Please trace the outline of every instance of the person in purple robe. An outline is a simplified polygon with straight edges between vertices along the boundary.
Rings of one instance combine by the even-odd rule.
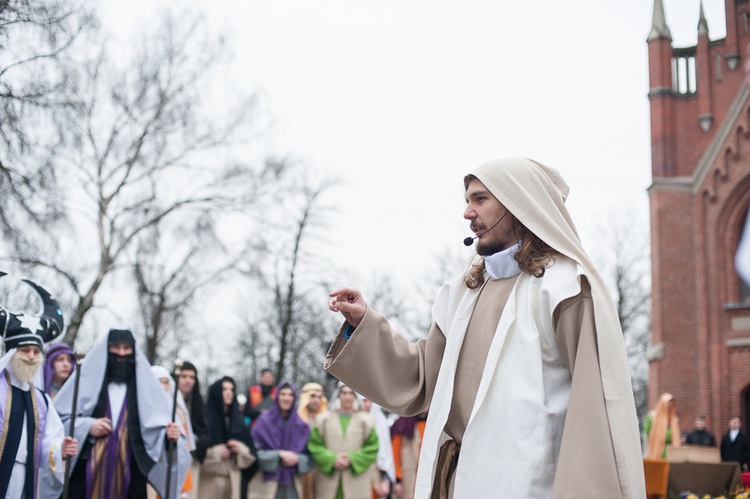
[[[53,400],[59,390],[65,382],[75,370],[76,366],[76,357],[74,352],[70,346],[66,343],[62,342],[49,346],[46,352],[46,357],[43,368],[44,386],[44,390]]]
[[[302,482],[300,476],[311,471],[313,466],[311,456],[307,453],[306,446],[310,433],[310,427],[297,413],[297,394],[294,385],[288,381],[282,381],[276,388],[276,397],[274,405],[257,419],[252,428],[252,436],[257,448],[260,472],[255,475],[249,485],[248,492],[248,499],[297,499],[302,497]]]

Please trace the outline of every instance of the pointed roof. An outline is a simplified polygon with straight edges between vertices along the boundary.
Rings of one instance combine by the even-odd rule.
[[[704,35],[708,35],[708,28],[707,21],[705,17],[703,5],[703,0],[700,0],[700,9],[699,22],[697,27],[698,31],[698,36]]]
[[[671,33],[666,23],[663,4],[662,0],[654,0],[652,28],[647,39],[650,43],[650,41],[662,38],[672,40]]]

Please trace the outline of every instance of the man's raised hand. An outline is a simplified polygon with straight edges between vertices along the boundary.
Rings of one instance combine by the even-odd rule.
[[[330,293],[329,309],[334,312],[341,312],[347,322],[352,326],[356,328],[360,323],[364,315],[367,308],[367,304],[358,289],[349,288],[341,288]]]

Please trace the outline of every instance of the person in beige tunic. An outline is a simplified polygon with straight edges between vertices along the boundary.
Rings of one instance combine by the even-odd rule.
[[[320,473],[315,476],[315,499],[371,499],[370,475],[368,471],[376,459],[379,447],[374,418],[369,414],[361,410],[361,405],[352,389],[347,386],[341,386],[338,393],[333,398],[332,410],[318,416],[308,442],[308,449]]]
[[[604,283],[581,244],[564,202],[569,189],[557,171],[525,158],[510,158],[486,163],[464,178],[467,205],[464,215],[475,235],[477,258],[465,275],[446,284],[439,292],[433,308],[433,324],[426,338],[412,344],[394,332],[385,318],[367,305],[358,289],[344,288],[332,292],[329,308],[346,318],[327,355],[324,368],[359,392],[400,415],[415,415],[430,407],[421,451],[415,498],[535,497],[645,497],[645,487],[638,426],[623,339],[617,315]]]
[[[236,386],[233,379],[225,376],[217,381],[210,387],[206,407],[208,427],[208,448],[201,467],[198,497],[209,499],[240,499],[241,470],[248,468],[255,462],[255,457],[251,451],[252,444],[236,399]]]

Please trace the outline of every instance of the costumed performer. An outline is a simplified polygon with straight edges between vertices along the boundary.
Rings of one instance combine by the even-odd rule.
[[[236,385],[232,377],[224,376],[211,385],[206,405],[206,413],[208,425],[208,448],[202,464],[199,488],[199,497],[215,499],[237,499],[241,498],[242,476],[241,471],[250,468],[256,461],[254,446],[236,398]]]
[[[475,265],[440,289],[432,309],[433,323],[427,338],[412,344],[394,332],[385,318],[368,306],[358,289],[344,288],[331,292],[330,310],[343,313],[345,321],[325,358],[324,369],[374,401],[400,415],[416,415],[430,406],[419,461],[415,497],[491,497],[508,496],[529,498],[605,497],[644,498],[645,482],[636,412],[620,323],[607,288],[582,245],[565,205],[568,188],[558,171],[526,158],[510,158],[485,163],[463,178],[467,205],[463,215],[474,234],[463,242],[476,245]]]
[[[377,458],[379,441],[375,428],[375,420],[369,413],[362,411],[362,403],[357,394],[348,386],[341,384],[332,397],[333,401],[328,412],[318,415],[308,443],[308,449],[320,473],[315,475],[315,487],[316,499],[371,499],[371,488],[369,470]]]
[[[251,434],[257,449],[259,470],[250,481],[248,489],[248,499],[298,499],[303,497],[301,476],[309,473],[313,466],[312,458],[307,452],[306,446],[310,433],[310,428],[297,413],[297,396],[295,386],[290,381],[282,381],[276,388],[276,397],[273,406],[259,416],[252,428]]]
[[[78,448],[77,439],[65,436],[65,430],[51,399],[34,381],[38,376],[44,358],[42,352],[43,343],[57,337],[63,331],[63,317],[57,302],[41,287],[29,280],[24,279],[42,298],[42,311],[39,317],[12,312],[0,306],[0,322],[6,353],[0,360],[0,497],[10,499],[48,497],[39,493],[38,484],[43,482],[52,494],[58,495],[62,492],[64,467],[63,459],[76,454]]]
[[[79,392],[74,434],[83,443],[71,463],[70,499],[108,499],[145,498],[147,494],[147,484],[151,484],[161,496],[165,495],[167,467],[166,439],[177,442],[177,457],[172,465],[170,490],[177,491],[184,482],[191,460],[185,436],[181,435],[180,425],[171,421],[171,404],[164,395],[162,387],[151,371],[149,362],[138,346],[131,330],[124,328],[112,328],[95,343],[80,368]],[[74,384],[66,383],[59,391],[56,398],[61,418],[67,427],[70,423]]]
[[[49,346],[45,354],[45,359],[43,372],[44,380],[44,390],[53,400],[59,390],[65,382],[75,370],[76,366],[76,356],[73,350],[67,343],[61,342]]]

